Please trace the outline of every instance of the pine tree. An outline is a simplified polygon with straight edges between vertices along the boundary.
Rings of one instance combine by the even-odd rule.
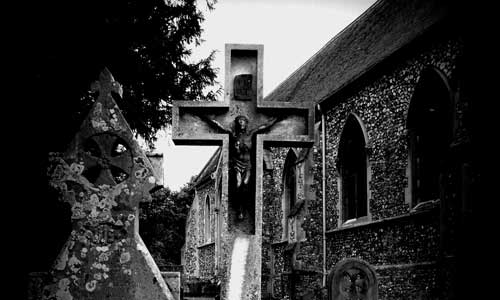
[[[43,123],[47,125],[46,132],[57,132],[57,137],[52,145],[58,145],[62,137],[71,138],[90,108],[94,98],[89,91],[90,83],[97,79],[99,73],[105,66],[111,71],[116,80],[123,85],[124,95],[117,102],[133,130],[151,144],[157,131],[171,122],[170,104],[175,100],[215,100],[222,89],[216,81],[217,70],[211,65],[215,55],[214,51],[207,57],[196,62],[189,62],[192,48],[203,43],[201,25],[204,20],[203,8],[213,9],[216,0],[206,0],[206,6],[199,7],[196,0],[120,0],[102,1],[90,0],[86,1],[63,1],[35,4],[30,21],[31,34],[28,38],[31,51],[27,58],[32,60],[29,66],[33,81],[32,97],[36,98],[37,114],[43,113]]]
[[[99,74],[105,66],[123,86],[123,98],[117,97],[116,101],[134,131],[152,144],[156,131],[171,122],[170,104],[174,99],[213,100],[217,97],[217,92],[204,92],[213,85],[217,91],[216,70],[211,65],[214,53],[198,62],[189,62],[191,49],[203,42],[201,38],[205,7],[211,10],[217,0],[208,0],[203,8],[194,0],[106,0],[68,1],[56,0],[25,3],[19,20],[26,32],[18,35],[22,46],[20,65],[19,69],[27,79],[14,77],[23,89],[13,88],[16,96],[5,100],[20,106],[15,109],[5,109],[9,114],[18,116],[6,130],[14,133],[16,139],[8,139],[15,150],[11,160],[17,163],[7,170],[18,172],[10,176],[17,181],[16,190],[22,191],[18,202],[22,204],[24,222],[18,226],[27,228],[23,238],[27,255],[23,257],[24,268],[29,271],[43,271],[48,269],[71,231],[69,208],[62,203],[48,190],[45,165],[49,151],[64,152],[91,108],[94,98],[88,91],[92,82],[98,79]]]

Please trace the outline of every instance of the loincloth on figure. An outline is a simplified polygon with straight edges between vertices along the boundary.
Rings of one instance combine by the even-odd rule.
[[[232,170],[236,173],[238,173],[242,175],[242,176],[250,172],[251,170],[251,165],[250,161],[247,161],[234,159],[231,164]]]

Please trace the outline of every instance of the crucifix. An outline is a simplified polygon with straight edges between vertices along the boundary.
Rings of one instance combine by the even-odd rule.
[[[257,292],[260,299],[260,263],[262,220],[262,187],[264,147],[278,146],[297,147],[310,147],[313,142],[314,108],[308,103],[272,102],[263,100],[263,45],[225,44],[225,86],[224,101],[209,102],[191,101],[175,101],[173,108],[173,141],[178,145],[222,145],[222,203],[229,204],[222,210],[229,226],[225,229],[229,237],[246,236],[250,241],[251,263],[247,263],[247,278],[255,276],[250,283],[245,283],[244,294]],[[223,250],[216,248],[216,253]],[[226,245],[232,241],[225,241]]]

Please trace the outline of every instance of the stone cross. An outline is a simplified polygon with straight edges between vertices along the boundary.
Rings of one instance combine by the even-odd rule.
[[[274,102],[263,101],[263,45],[225,44],[225,94],[223,102],[176,101],[173,108],[173,141],[179,145],[222,145],[222,202],[229,203],[227,210],[222,210],[229,224],[226,232],[221,233],[227,237],[221,247],[233,248],[236,238],[242,238],[249,243],[246,259],[244,281],[240,295],[241,299],[260,299],[261,242],[262,238],[262,187],[264,146],[311,147],[313,140],[314,111],[310,104],[304,103]],[[250,205],[250,209],[245,212],[244,220],[239,219],[241,200]],[[223,298],[228,294],[227,283],[223,283]],[[242,129],[240,119],[246,119],[246,128]],[[217,254],[223,249],[216,249]]]
[[[51,154],[48,172],[51,186],[57,189],[61,195],[61,199],[71,205],[72,232],[51,270],[51,281],[46,284],[43,293],[43,299],[162,299],[174,300],[174,297],[163,279],[159,270],[138,233],[138,206],[140,202],[152,200],[149,192],[155,185],[155,178],[151,164],[134,139],[132,132],[113,98],[113,93],[118,96],[122,95],[122,88],[113,78],[109,70],[105,69],[100,75],[99,81],[93,84],[92,89],[98,93],[98,98],[65,154]]]

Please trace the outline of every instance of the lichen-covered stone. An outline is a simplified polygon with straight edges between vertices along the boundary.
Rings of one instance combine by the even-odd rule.
[[[62,201],[69,203],[72,215],[73,230],[55,262],[41,295],[41,299],[174,299],[152,258],[137,231],[138,225],[138,204],[150,200],[149,190],[154,186],[156,180],[150,163],[133,138],[132,133],[111,95],[112,89],[119,93],[121,88],[108,71],[104,70],[96,84],[99,94],[97,101],[65,154],[50,154],[48,174],[51,186],[60,192]]]

